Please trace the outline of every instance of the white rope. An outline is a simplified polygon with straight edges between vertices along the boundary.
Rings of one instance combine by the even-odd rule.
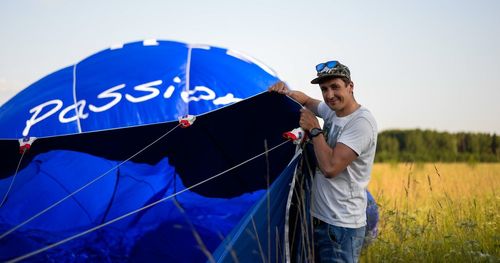
[[[298,166],[296,166],[294,170],[294,174],[293,174],[287,199],[285,213],[284,239],[285,247],[285,261],[286,263],[290,263],[291,261],[290,243],[289,238],[289,228],[290,212],[290,208],[292,204],[292,199],[295,188],[296,179],[298,176]],[[302,154],[302,149],[298,144],[296,148],[296,152],[292,160],[292,161],[300,155]]]
[[[6,200],[10,192],[15,180],[18,173],[19,168],[26,151],[26,149],[24,149],[21,156],[16,169],[15,173],[7,191],[4,196],[2,202],[0,204],[0,208],[2,207]]]
[[[162,139],[178,127],[179,127],[179,124],[173,128],[148,145],[140,150],[136,153],[130,157],[120,163],[107,171],[73,192],[69,194],[65,197],[54,203],[45,209],[26,220],[9,230],[4,233],[0,236],[0,240],[11,233],[28,223],[37,218],[48,211],[84,189],[102,178],[128,161],[144,151],[145,150]]]
[[[290,141],[287,140],[277,145],[272,148],[261,153],[249,159],[226,170],[204,180],[182,190],[140,208],[101,224],[77,234],[74,235],[55,243],[13,259],[6,262],[11,263],[18,262],[25,259],[43,252],[47,250],[58,246],[79,237],[95,231],[108,225],[132,215],[154,206],[162,202],[172,198],[182,193],[190,190],[198,186],[216,178],[247,163],[261,156],[270,152],[279,147]]]

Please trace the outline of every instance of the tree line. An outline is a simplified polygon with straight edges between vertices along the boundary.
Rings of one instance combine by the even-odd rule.
[[[375,159],[376,162],[500,162],[500,155],[499,141],[496,134],[478,133],[466,133],[462,132],[458,133],[439,132],[430,130],[425,130],[416,129],[412,130],[388,130],[381,132],[378,136],[377,151]]]

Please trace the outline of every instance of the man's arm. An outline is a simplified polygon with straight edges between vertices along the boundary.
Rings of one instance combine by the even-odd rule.
[[[346,169],[348,165],[358,157],[355,151],[343,143],[337,143],[335,147],[331,148],[326,141],[325,136],[315,136],[312,140],[314,146],[314,150],[318,165],[325,177],[332,178],[336,176]],[[301,113],[300,125],[305,131],[310,131],[314,128],[319,128],[320,126],[318,121],[312,112],[302,108]]]
[[[324,176],[328,178],[332,178],[338,175],[347,168],[348,165],[357,158],[357,154],[349,147],[342,143],[337,143],[333,150],[326,142],[324,136],[317,136],[313,138],[314,150],[318,163],[318,165]]]
[[[324,136],[315,136],[312,140],[316,157],[318,162],[318,165],[324,175],[329,178],[332,178],[336,176],[346,169],[349,164],[357,158],[357,154],[350,148],[344,144],[338,142],[335,148],[332,148],[328,145]],[[280,81],[276,83],[269,88],[269,91],[275,92],[289,96],[307,108],[307,110],[303,109],[301,111],[301,118],[299,124],[304,130],[309,132],[314,128],[320,128],[320,127],[317,117],[319,112],[317,112],[320,101],[312,98],[308,96],[304,93],[299,91],[293,91],[288,88],[285,83]]]
[[[284,82],[280,81],[271,86],[268,90],[282,94],[287,95],[301,104],[311,111],[318,115],[317,109],[320,102],[320,101],[312,98],[300,91],[290,90]]]

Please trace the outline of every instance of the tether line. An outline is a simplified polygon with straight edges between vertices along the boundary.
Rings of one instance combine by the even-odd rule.
[[[130,212],[116,218],[74,235],[60,241],[26,254],[13,259],[6,262],[12,263],[21,261],[30,257],[38,254],[55,247],[82,236],[95,231],[108,225],[118,221],[149,208],[154,206],[162,202],[172,198],[182,193],[190,190],[196,187],[214,179],[245,164],[261,156],[270,152],[279,147],[290,141],[287,140],[277,145],[272,148],[261,153],[249,159],[226,170],[204,180],[197,183],[178,192],[158,200],[152,203]]]
[[[0,236],[0,240],[26,224],[37,218],[58,205],[73,196],[92,184],[99,180],[108,174],[128,161],[141,153],[148,148],[162,139],[178,127],[181,124],[177,124],[175,127],[170,130],[148,145],[143,148],[133,155],[107,171],[94,179],[58,201],[26,220],[9,230],[4,233]]]

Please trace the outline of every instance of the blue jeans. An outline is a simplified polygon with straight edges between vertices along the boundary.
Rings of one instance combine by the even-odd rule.
[[[326,262],[344,262],[349,263],[354,262],[358,262],[363,244],[365,233],[365,227],[357,228],[348,228],[335,226],[322,222],[314,226],[315,256],[317,262],[325,263]]]

